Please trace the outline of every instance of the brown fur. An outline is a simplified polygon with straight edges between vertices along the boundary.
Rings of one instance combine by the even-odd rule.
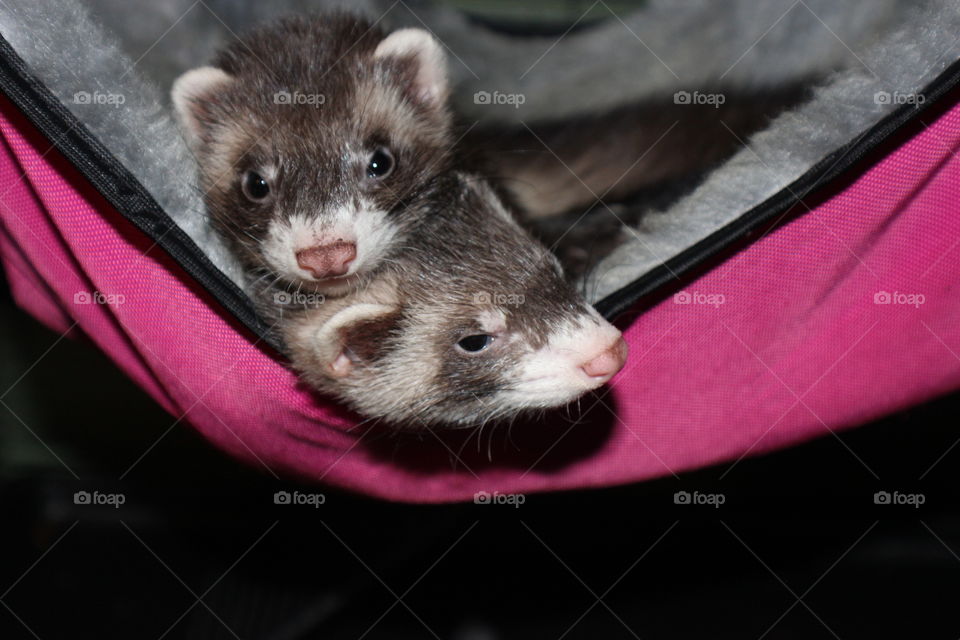
[[[621,201],[643,190],[701,173],[732,155],[753,134],[765,126],[773,116],[808,97],[809,82],[763,92],[715,91],[710,95],[722,95],[725,101],[717,107],[710,104],[677,104],[672,95],[623,106],[611,112],[562,121],[538,123],[509,130],[471,132],[465,144],[485,151],[486,171],[501,183],[529,219],[543,218],[576,210],[581,213],[601,198],[606,202]]]

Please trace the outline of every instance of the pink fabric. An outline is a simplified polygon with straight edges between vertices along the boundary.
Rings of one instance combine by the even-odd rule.
[[[511,443],[496,436],[488,462],[488,433],[465,442],[466,434],[408,440],[350,429],[357,418],[297,386],[295,377],[267,353],[165,255],[104,201],[6,100],[0,101],[0,176],[0,254],[17,303],[56,331],[83,332],[173,415],[194,426],[216,446],[253,465],[376,496],[405,501],[470,500],[476,491],[533,492],[632,482],[735,459],[830,434],[960,387],[960,161],[954,154],[960,141],[960,107],[953,108],[865,171],[836,194],[706,273],[682,292],[640,315],[625,331],[632,350],[628,364],[589,418],[576,425],[561,411],[544,421],[513,426]],[[95,291],[101,302],[84,302]]]

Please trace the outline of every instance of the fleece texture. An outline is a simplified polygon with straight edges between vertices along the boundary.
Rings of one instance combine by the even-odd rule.
[[[785,188],[826,155],[867,131],[871,125],[903,104],[920,105],[918,93],[960,55],[960,4],[953,1],[911,3],[892,29],[867,42],[855,56],[855,64],[837,73],[817,91],[812,101],[780,116],[765,130],[751,137],[746,147],[712,173],[694,192],[663,210],[643,215],[640,228],[624,230],[625,241],[595,267],[584,286],[595,302],[630,282],[684,249],[740,217],[745,212]],[[803,207],[803,193],[790,192]],[[790,11],[810,11],[802,2]],[[812,28],[830,32],[828,25],[819,23]]]

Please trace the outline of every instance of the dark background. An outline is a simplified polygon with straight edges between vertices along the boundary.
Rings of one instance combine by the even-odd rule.
[[[53,334],[15,308],[0,281],[0,617],[0,639],[111,638],[449,638],[463,640],[507,638],[960,638],[960,511],[957,507],[958,396],[945,397],[858,429],[770,455],[633,486],[527,497],[523,505],[404,506],[275,480],[213,451],[186,423],[176,423],[91,346]],[[456,2],[504,29],[561,30],[591,3],[546,1],[532,3]],[[73,492],[92,487],[126,496],[121,509],[74,505]],[[324,491],[322,507],[272,505],[277,490]],[[926,502],[920,507],[873,504],[875,491],[919,493]],[[723,495],[722,507],[673,504],[676,491]]]
[[[432,638],[678,638],[957,637],[960,633],[956,604],[960,589],[960,512],[957,508],[957,396],[946,397],[841,435],[847,447],[831,436],[779,453],[633,486],[526,498],[524,505],[413,506],[386,503],[312,487],[297,487],[247,469],[209,447],[187,424],[179,423],[120,482],[119,478],[175,422],[89,344],[58,337],[15,308],[5,292],[0,302],[0,546],[0,638]],[[73,492],[92,487],[125,494],[126,502],[120,509],[73,504]],[[278,490],[325,491],[323,506],[273,506],[272,493]],[[874,505],[873,494],[880,490],[922,493],[922,507]],[[721,507],[674,505],[675,491],[723,494]]]

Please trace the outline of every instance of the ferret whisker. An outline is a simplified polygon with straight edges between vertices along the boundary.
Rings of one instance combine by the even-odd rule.
[[[487,453],[487,460],[492,463],[492,448],[493,444],[494,436],[496,429],[503,422],[494,423],[489,432],[488,440]]]
[[[462,443],[458,449],[456,455],[459,460],[464,450],[469,443],[472,438],[475,431],[474,429],[470,429],[465,436]]]

